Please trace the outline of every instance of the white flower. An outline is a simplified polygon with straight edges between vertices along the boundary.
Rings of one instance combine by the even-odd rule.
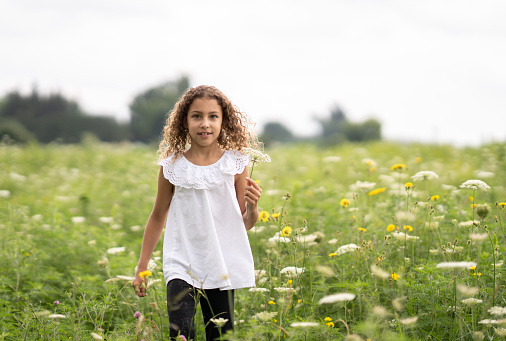
[[[125,251],[125,247],[112,247],[114,248],[109,248],[107,251],[108,254],[115,254],[120,253]]]
[[[102,223],[112,223],[113,219],[113,217],[99,217],[99,221]]]
[[[261,277],[266,275],[266,271],[264,270],[255,270],[255,277]]]
[[[476,221],[468,221],[460,222],[459,225],[461,227],[467,228],[475,226],[477,226],[479,225],[479,221],[475,220]]]
[[[109,262],[107,257],[103,257],[102,260],[97,261],[97,264],[100,265],[105,265],[109,263],[107,262]]]
[[[86,218],[81,216],[76,216],[71,218],[71,221],[76,224],[80,224],[85,222]]]
[[[372,266],[371,264],[371,271],[374,275],[376,277],[383,279],[388,279],[390,276],[390,274],[379,267],[373,264]]]
[[[465,285],[461,284],[460,283],[457,287],[460,293],[466,296],[472,296],[478,293],[479,292],[479,288],[477,287],[469,287]]]
[[[392,232],[391,236],[398,240],[404,241],[405,240],[417,240],[420,238],[417,236],[412,236],[403,232]]]
[[[250,287],[249,292],[269,292],[270,290],[266,288],[258,287],[253,287],[255,288],[251,288]]]
[[[492,187],[489,186],[484,182],[480,180],[468,180],[466,181],[460,185],[460,188],[469,188],[474,190],[479,189],[485,191],[486,191]]]
[[[281,270],[280,273],[283,274],[288,277],[292,277],[302,273],[305,271],[305,268],[301,268],[290,266],[292,267],[286,267]]]
[[[315,240],[320,236],[317,234],[311,234],[309,235],[299,235],[295,237],[295,240],[300,243],[303,244],[307,244],[315,242]]]
[[[147,270],[152,272],[157,266],[157,264],[155,260],[154,259],[150,259],[147,266]]]
[[[334,238],[334,239],[329,240],[328,243],[331,244],[335,244],[339,241],[338,240]]]
[[[302,327],[300,328],[309,327],[315,327],[319,326],[319,323],[315,322],[294,322],[289,325],[292,327],[296,327],[294,328]]]
[[[499,336],[506,336],[506,329],[504,328],[494,328],[495,333]]]
[[[318,303],[319,305],[324,304],[328,304],[332,303],[345,301],[349,301],[353,300],[356,296],[355,294],[347,293],[338,293],[336,294],[328,295],[321,298]]]
[[[260,321],[265,322],[266,322],[273,319],[277,314],[277,312],[271,312],[263,311],[265,312],[261,312],[254,315],[253,318],[259,319]]]
[[[455,186],[451,185],[442,184],[441,186],[443,190],[455,190],[456,188]]]
[[[411,177],[414,181],[429,180],[435,179],[439,178],[438,174],[432,171],[420,171],[415,174],[415,175]]]
[[[0,190],[0,198],[6,198],[10,197],[11,192],[7,190]]]
[[[92,332],[91,335],[93,338],[93,339],[98,340],[103,340],[103,337],[98,334],[94,332]]]
[[[486,233],[471,233],[470,232],[469,237],[471,240],[480,241],[488,238],[488,234]]]
[[[250,157],[250,161],[252,164],[268,162],[271,162],[271,159],[269,155],[265,154],[258,150],[250,148],[244,148],[243,150],[245,154],[246,154]]]
[[[399,322],[400,323],[404,325],[409,325],[413,324],[418,320],[418,316],[408,318],[400,319]]]
[[[470,305],[479,304],[483,302],[484,301],[479,299],[473,298],[469,298],[461,300],[462,303],[466,305]]]
[[[220,327],[226,324],[229,320],[221,317],[219,318],[211,318],[210,321],[214,323],[217,327]]]
[[[472,267],[474,267],[478,264],[475,262],[467,262],[464,261],[460,262],[442,262],[437,264],[436,267],[437,268],[451,268],[456,269],[461,268],[468,269]]]
[[[23,182],[27,181],[26,180],[26,176],[22,175],[12,172],[10,174],[10,179],[14,181]]]
[[[374,306],[372,309],[372,314],[380,318],[384,318],[389,315],[389,313],[387,309],[381,306]]]
[[[31,217],[32,221],[39,221],[43,218],[42,214],[37,214],[35,215],[34,215]]]
[[[286,287],[278,287],[273,289],[275,290],[275,291],[279,293],[290,293],[296,290],[294,288]]]
[[[360,181],[356,181],[356,183],[350,187],[353,189],[359,189],[364,191],[368,191],[375,187],[376,183],[374,182]]]
[[[57,319],[67,318],[65,317],[67,316],[60,314],[52,314],[48,316],[48,318]]]
[[[341,159],[341,157],[337,156],[328,156],[321,159],[325,162],[339,162]]]
[[[290,243],[291,241],[291,239],[286,237],[281,237],[277,232],[274,236],[268,239],[268,242],[273,243]]]
[[[478,322],[480,324],[497,324],[498,322],[497,320],[485,319]]]
[[[495,306],[493,307],[491,307],[488,311],[491,315],[498,316],[506,315],[506,308]]]
[[[141,226],[139,225],[134,225],[130,227],[131,231],[132,231],[136,232],[141,230]]]
[[[88,240],[88,245],[91,246],[95,246],[96,244],[96,240],[90,240],[89,242]]]
[[[355,252],[358,248],[359,250],[359,246],[356,246],[358,245],[351,243],[353,244],[350,244],[344,245],[338,248],[335,253],[338,255],[341,255],[348,252]]]
[[[486,171],[478,170],[476,170],[475,173],[476,177],[481,178],[493,178],[495,175],[495,173]]]

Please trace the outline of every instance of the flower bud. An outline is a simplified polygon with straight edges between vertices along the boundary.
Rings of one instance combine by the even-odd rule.
[[[489,205],[487,204],[479,204],[477,207],[477,213],[479,217],[483,219],[490,213],[491,209]]]

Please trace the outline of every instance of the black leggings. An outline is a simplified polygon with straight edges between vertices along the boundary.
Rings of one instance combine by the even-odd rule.
[[[200,301],[205,327],[207,341],[214,340],[224,334],[229,330],[233,330],[234,298],[234,290],[207,289],[201,290],[192,286],[180,279],[172,279],[167,285],[167,304],[170,326],[170,339],[173,340],[179,335],[184,335],[188,340],[195,339],[194,317],[196,309],[196,304]],[[209,320],[212,318],[221,318],[229,320],[219,329],[214,323]]]

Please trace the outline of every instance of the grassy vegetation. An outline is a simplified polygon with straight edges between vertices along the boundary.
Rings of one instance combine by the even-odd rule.
[[[506,333],[504,286],[505,212],[506,144],[463,149],[447,146],[376,143],[324,149],[309,145],[283,146],[267,150],[273,161],[255,166],[254,178],[258,179],[264,191],[260,203],[265,217],[248,233],[258,271],[257,286],[263,290],[239,290],[236,297],[236,331],[231,340],[444,340],[501,339]],[[158,169],[155,150],[143,146],[89,143],[81,146],[0,146],[0,340],[168,340],[168,322],[165,305],[165,285],[161,269],[161,242],[153,257],[152,283],[147,299],[134,296],[128,276],[133,276],[140,249],[144,225],[154,202]],[[480,179],[492,188],[485,190],[458,187],[469,179]],[[411,177],[421,171],[434,171],[439,178],[414,181]],[[204,325],[197,313],[197,340],[204,340]]]

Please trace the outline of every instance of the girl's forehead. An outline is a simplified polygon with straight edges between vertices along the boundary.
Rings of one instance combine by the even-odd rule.
[[[221,106],[218,101],[218,100],[214,98],[200,97],[199,98],[195,98],[192,102],[189,107],[190,109],[199,108],[215,108],[215,109],[219,108],[221,112]]]

